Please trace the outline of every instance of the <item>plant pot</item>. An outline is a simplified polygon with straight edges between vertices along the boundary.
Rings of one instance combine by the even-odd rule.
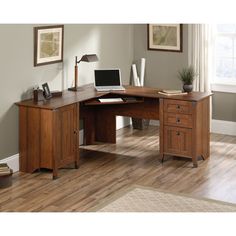
[[[193,85],[191,84],[184,84],[183,87],[184,92],[189,92],[187,93],[192,92],[193,88]]]

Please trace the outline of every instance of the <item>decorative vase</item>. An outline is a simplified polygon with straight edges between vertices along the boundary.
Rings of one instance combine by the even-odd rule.
[[[191,84],[184,84],[183,87],[184,92],[189,92],[187,93],[192,92],[193,88],[193,85]]]

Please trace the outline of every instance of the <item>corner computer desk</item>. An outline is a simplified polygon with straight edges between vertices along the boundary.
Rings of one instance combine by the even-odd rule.
[[[58,174],[58,169],[68,164],[74,163],[76,168],[78,168],[79,162],[79,120],[84,119],[84,143],[87,145],[92,144],[97,141],[101,142],[116,143],[116,116],[125,116],[139,118],[151,119],[160,121],[160,127],[159,131],[160,139],[160,147],[159,158],[163,158],[166,155],[178,156],[191,158],[194,168],[198,166],[198,157],[205,159],[209,157],[210,147],[209,118],[209,100],[212,93],[192,92],[186,95],[168,96],[162,95],[158,93],[159,89],[143,87],[125,86],[126,91],[98,92],[95,90],[93,85],[80,86],[79,91],[63,91],[62,97],[56,97],[46,101],[35,102],[31,99],[16,103],[19,107],[19,143],[20,171],[31,173],[40,168],[53,169],[53,178],[57,178]],[[115,97],[124,98],[124,102],[106,103],[100,103],[97,99],[102,97],[105,98],[113,98]],[[135,99],[126,99],[130,97]]]

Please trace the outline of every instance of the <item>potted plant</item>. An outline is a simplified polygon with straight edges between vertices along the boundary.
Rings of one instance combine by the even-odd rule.
[[[194,69],[193,66],[189,66],[182,69],[182,70],[178,72],[178,76],[181,81],[182,81],[183,85],[183,90],[186,92],[191,92],[193,89],[193,82],[195,78],[195,76],[196,74]]]

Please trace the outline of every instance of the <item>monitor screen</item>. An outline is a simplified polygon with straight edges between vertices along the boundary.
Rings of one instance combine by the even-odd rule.
[[[120,86],[120,73],[119,69],[113,69],[109,70],[95,70],[95,86]]]

